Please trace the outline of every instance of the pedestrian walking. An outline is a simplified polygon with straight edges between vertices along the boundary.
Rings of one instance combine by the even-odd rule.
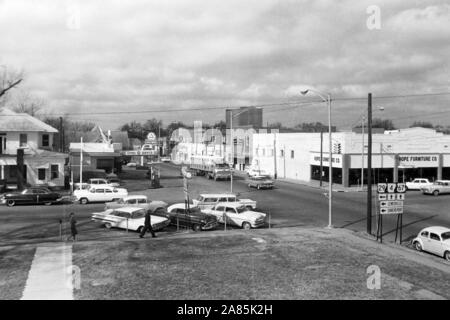
[[[151,218],[150,211],[147,211],[145,215],[144,227],[142,229],[140,234],[140,238],[143,238],[146,232],[149,231],[152,235],[153,239],[154,238],[156,237],[155,233],[152,228],[151,223]]]
[[[76,226],[77,222],[75,218],[75,216],[73,212],[72,211],[69,215],[69,221],[71,234],[67,239],[68,242],[72,237],[72,241],[75,242],[76,240],[77,232],[78,234]]]

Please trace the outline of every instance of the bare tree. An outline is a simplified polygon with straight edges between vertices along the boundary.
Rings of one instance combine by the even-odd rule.
[[[13,104],[13,109],[15,112],[22,113],[26,113],[31,115],[32,116],[36,116],[37,112],[41,110],[44,106],[45,105],[45,101],[41,98],[30,94],[30,93],[26,92],[22,92],[15,98],[15,102]]]
[[[8,70],[6,66],[0,66],[1,69],[3,69],[0,74],[0,99],[3,99],[8,92],[10,90],[13,88],[18,86],[23,80],[23,71],[20,71]]]

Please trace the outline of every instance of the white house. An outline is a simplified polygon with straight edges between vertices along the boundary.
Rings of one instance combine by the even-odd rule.
[[[39,185],[46,185],[52,187],[64,187],[64,168],[67,155],[53,151],[54,134],[59,131],[36,118],[24,113],[16,113],[4,107],[0,112],[0,180],[5,180],[8,185],[17,185],[17,149],[24,149],[24,166],[27,168],[24,171],[24,183],[34,186]]]

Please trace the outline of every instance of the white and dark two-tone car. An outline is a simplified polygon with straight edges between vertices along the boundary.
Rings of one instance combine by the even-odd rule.
[[[225,223],[225,221],[227,225],[232,225],[248,230],[252,228],[256,228],[265,226],[266,222],[266,214],[248,209],[245,205],[235,202],[237,203],[219,203],[214,206],[210,209],[205,209],[201,211],[204,213],[215,216],[219,223]]]
[[[444,258],[448,261],[450,261],[450,229],[445,227],[434,226],[432,227],[428,227],[420,231],[417,237],[412,240],[412,244],[416,250],[429,252]]]
[[[112,209],[108,209],[102,212],[92,214],[92,220],[99,223],[103,225],[108,229],[113,228],[117,228],[131,230],[135,231],[140,232],[144,226],[145,219],[146,209],[133,207],[121,207],[123,208]],[[157,231],[162,229],[170,224],[170,220],[168,218],[159,216],[151,215],[151,223],[153,230]]]
[[[130,195],[121,199],[111,202],[106,203],[105,210],[110,209],[115,209],[125,207],[135,207],[142,208],[148,210],[153,214],[163,216],[167,216],[167,209],[168,205],[165,201],[152,200],[148,199],[146,195]]]

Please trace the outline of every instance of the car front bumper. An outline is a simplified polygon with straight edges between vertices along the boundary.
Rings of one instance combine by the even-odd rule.
[[[201,230],[209,230],[213,229],[217,227],[219,223],[218,221],[212,221],[214,222],[209,222],[201,227]]]

